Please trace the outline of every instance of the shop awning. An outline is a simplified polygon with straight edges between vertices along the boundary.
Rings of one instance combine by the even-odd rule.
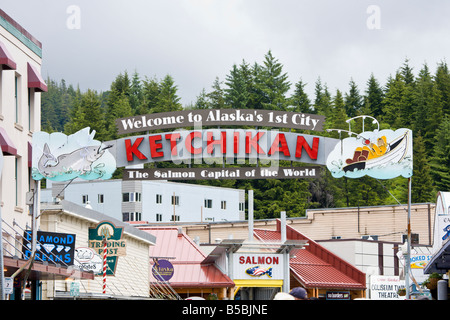
[[[16,68],[16,64],[11,55],[6,48],[6,47],[1,41],[0,43],[0,64],[2,65],[3,69],[10,70],[15,70]]]
[[[6,132],[6,130],[4,128],[0,127],[0,143],[1,149],[4,155],[17,155],[17,149],[14,145],[12,141]]]
[[[91,272],[80,271],[72,268],[68,268],[64,266],[51,265],[36,261],[34,261],[29,275],[28,279],[33,280],[48,280],[46,279],[65,280],[66,278],[81,279],[86,279],[93,280],[95,275]],[[20,277],[28,270],[27,260],[13,258],[4,256],[4,268],[5,276],[9,277],[15,273],[20,268],[25,266],[24,270],[17,276]]]
[[[29,63],[27,63],[28,65],[28,88],[34,88],[36,91],[41,92],[47,92],[48,88],[41,76],[39,71],[33,66]]]
[[[430,274],[435,272],[438,273],[442,274],[447,273],[450,269],[450,241],[447,241],[442,247],[439,251],[434,254],[431,259],[427,264],[424,270],[425,275],[426,274]]]

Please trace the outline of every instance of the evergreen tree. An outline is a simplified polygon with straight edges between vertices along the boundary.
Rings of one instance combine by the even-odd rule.
[[[201,95],[198,95],[195,103],[193,107],[195,109],[210,109],[210,105],[205,89],[203,89],[200,94]]]
[[[396,72],[395,78],[389,77],[385,92],[385,97],[383,100],[383,115],[381,121],[385,122],[392,128],[396,129],[402,127],[403,122],[401,116],[400,116],[403,105],[403,95],[405,91],[405,84],[400,73]]]
[[[302,80],[299,80],[295,85],[295,89],[293,94],[290,99],[290,103],[293,107],[293,111],[297,112],[306,113],[310,113],[312,112],[311,107],[311,102],[308,96],[304,90],[305,85],[307,84],[303,84]]]
[[[327,85],[322,85],[321,79],[319,77],[315,85],[315,92],[314,109],[314,113],[318,114],[323,115],[327,118],[331,111],[331,97],[328,91]]]
[[[430,160],[431,171],[437,191],[445,191],[450,189],[450,121],[450,116],[445,114],[445,117],[438,128],[436,134],[436,140],[435,145],[432,156]]]
[[[182,106],[180,102],[180,98],[177,94],[177,87],[174,83],[173,79],[170,75],[166,75],[160,83],[159,88],[159,93],[157,102],[153,112],[165,112],[178,111],[182,110]]]
[[[133,114],[137,114],[138,108],[143,98],[142,87],[141,81],[139,77],[139,74],[135,71],[132,77],[132,79],[130,89],[129,101],[132,111],[133,109]]]
[[[346,114],[347,114],[349,118],[351,118],[360,114],[361,113],[361,109],[363,104],[361,94],[360,96],[359,90],[355,82],[351,78],[350,85],[350,89],[348,94],[345,94],[345,104]]]
[[[434,197],[434,191],[433,189],[430,168],[426,154],[426,150],[424,141],[419,130],[414,138],[413,157],[414,161],[412,182],[411,195],[412,202],[416,203],[433,201]]]
[[[150,79],[146,77],[143,81],[141,91],[142,89],[142,99],[137,109],[139,114],[146,114],[153,113],[158,103],[160,91],[160,88],[158,80],[155,77]]]
[[[232,69],[229,75],[226,76],[226,81],[225,83],[227,87],[224,91],[225,91],[224,99],[226,105],[230,108],[239,109],[243,109],[247,108],[247,104],[249,100],[249,96],[245,79],[241,71],[237,66],[238,65],[233,65]]]
[[[283,72],[283,66],[274,57],[270,51],[265,55],[265,59],[258,75],[257,80],[258,86],[262,99],[262,105],[263,109],[274,110],[286,110],[288,103],[285,95],[290,90],[290,85],[287,74]]]
[[[444,114],[450,114],[450,73],[447,65],[444,61],[438,64],[434,79],[441,96],[443,109]]]
[[[348,128],[348,124],[346,123],[347,117],[345,110],[345,106],[343,97],[341,92],[338,89],[334,98],[332,102],[332,112],[326,124],[328,130],[329,128],[336,129],[342,129],[346,130]],[[337,132],[331,132],[331,136],[335,138],[344,138],[348,136],[345,134],[340,134]]]
[[[367,87],[366,92],[365,101],[368,108],[367,112],[370,110],[370,113],[363,113],[363,114],[370,115],[378,119],[382,114],[383,91],[379,84],[377,80],[372,73],[367,83]]]
[[[221,109],[225,108],[224,90],[221,87],[221,82],[220,82],[218,77],[216,77],[214,82],[212,86],[213,91],[212,91],[207,94],[207,98],[209,99],[211,107],[211,109]]]

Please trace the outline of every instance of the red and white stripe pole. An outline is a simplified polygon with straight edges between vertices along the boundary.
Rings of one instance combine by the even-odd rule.
[[[104,244],[103,259],[103,294],[106,294],[106,279],[107,261],[107,242],[105,237],[103,240]]]

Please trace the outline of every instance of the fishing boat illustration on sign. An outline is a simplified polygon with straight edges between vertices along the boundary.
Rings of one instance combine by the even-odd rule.
[[[34,180],[39,180],[43,178],[55,181],[67,181],[79,177],[86,180],[101,179],[109,179],[116,168],[115,158],[110,154],[108,150],[111,146],[107,145],[103,145],[100,141],[94,140],[95,130],[90,133],[90,128],[85,128],[72,135],[67,136],[61,133],[54,133],[38,132],[33,135],[33,144],[32,175]]]
[[[375,118],[368,116],[360,116],[347,120],[349,124],[349,130],[335,129],[328,129],[327,132],[336,131],[340,134],[345,133],[350,137],[342,139],[328,156],[327,161],[327,167],[335,178],[343,177],[358,178],[367,175],[375,178],[384,179],[390,179],[401,175],[406,178],[412,177],[412,131],[408,129],[388,130],[379,130],[379,123]],[[351,122],[358,118],[366,119],[371,118],[373,124],[377,124],[378,128],[372,131],[364,131],[364,121],[362,133],[356,133],[351,130]]]

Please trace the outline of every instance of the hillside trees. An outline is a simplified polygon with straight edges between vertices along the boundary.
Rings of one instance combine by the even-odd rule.
[[[450,189],[450,72],[445,62],[438,63],[434,73],[426,64],[416,73],[407,60],[382,83],[372,73],[364,85],[358,84],[352,79],[345,88],[329,90],[325,81],[318,77],[316,82],[308,86],[296,75],[297,82],[291,85],[283,64],[269,50],[260,63],[250,63],[244,60],[238,64],[233,64],[223,80],[216,77],[209,88],[200,89],[196,101],[183,107],[175,80],[169,74],[161,78],[142,76],[135,71],[130,77],[126,71],[119,74],[112,82],[108,91],[99,93],[90,89],[83,92],[62,81],[47,80],[49,91],[42,94],[42,129],[49,132],[60,131],[70,134],[86,126],[96,130],[98,140],[118,139],[114,120],[118,117],[180,110],[184,108],[211,109],[233,108],[240,109],[269,109],[321,114],[326,116],[325,128],[348,129],[347,119],[357,115],[371,115],[379,121],[381,129],[409,128],[413,130],[414,140],[414,174],[412,178],[413,201],[418,202],[432,201],[437,191]],[[407,182],[403,177],[381,182],[369,177],[357,179],[334,179],[325,168],[319,179],[311,180],[232,180],[224,182],[203,180],[203,184],[225,185],[236,188],[253,188],[255,192],[255,217],[260,218],[275,218],[281,211],[286,211],[291,216],[302,216],[307,208],[389,204],[407,200]],[[306,132],[306,133],[340,138],[338,132]],[[361,130],[361,124],[355,124],[355,131]],[[308,95],[308,89],[312,89],[312,94]],[[292,163],[282,163],[288,166]]]

